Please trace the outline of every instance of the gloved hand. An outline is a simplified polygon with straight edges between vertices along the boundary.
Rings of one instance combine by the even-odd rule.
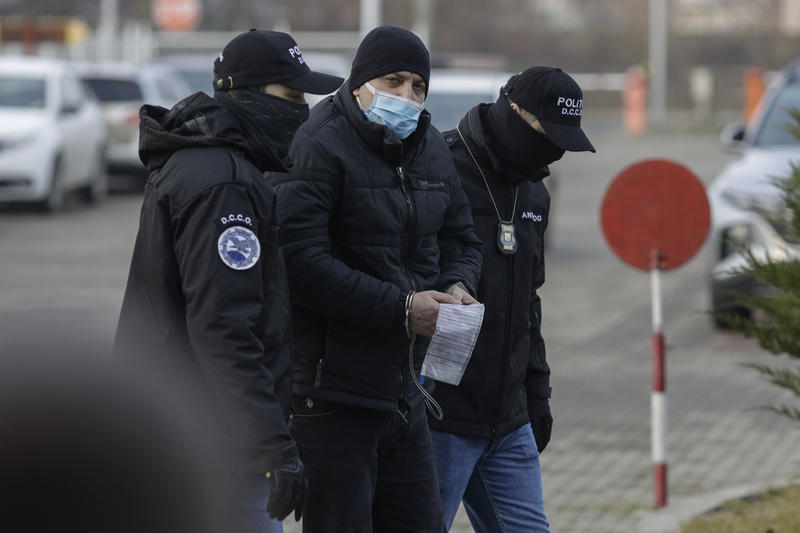
[[[266,476],[270,484],[270,492],[267,504],[266,510],[270,517],[281,521],[285,518],[294,510],[295,520],[299,521],[303,513],[306,501],[308,484],[302,461],[297,456],[286,463],[268,472]]]
[[[550,410],[549,399],[545,398],[528,398],[528,413],[535,440],[540,453],[545,449],[550,440],[553,421]]]

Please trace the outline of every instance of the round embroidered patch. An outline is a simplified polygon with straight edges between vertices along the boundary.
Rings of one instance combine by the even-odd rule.
[[[219,256],[224,264],[233,269],[238,270],[245,270],[250,268],[255,265],[260,256],[260,244],[258,239],[254,232],[247,228],[240,226],[232,226],[224,231],[220,236],[218,240],[218,250]]]

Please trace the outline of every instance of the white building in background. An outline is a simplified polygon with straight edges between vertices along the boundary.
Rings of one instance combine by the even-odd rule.
[[[695,35],[724,34],[758,32],[779,32],[791,35],[800,34],[800,0],[670,0],[672,32]]]
[[[796,35],[800,34],[800,0],[783,0],[779,16],[780,30],[784,33],[791,35]]]

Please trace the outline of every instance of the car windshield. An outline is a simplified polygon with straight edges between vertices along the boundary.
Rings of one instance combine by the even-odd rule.
[[[458,123],[468,110],[480,103],[494,101],[494,97],[486,93],[483,92],[479,93],[429,93],[425,102],[425,107],[431,115],[431,119],[434,126],[441,131],[448,130],[456,127]]]
[[[84,78],[84,81],[101,102],[116,102],[143,101],[142,91],[137,82],[129,80],[98,78]]]
[[[789,112],[793,110],[800,110],[800,84],[793,83],[785,86],[781,89],[767,111],[763,121],[756,135],[754,145],[762,147],[769,146],[798,144],[798,140],[784,128],[795,123]]]
[[[38,78],[20,78],[0,77],[0,106],[5,107],[40,108],[45,108],[45,80]]]
[[[211,95],[213,92],[212,88],[213,76],[209,68],[204,70],[196,69],[181,68],[179,72],[181,76],[192,92],[201,91]]]

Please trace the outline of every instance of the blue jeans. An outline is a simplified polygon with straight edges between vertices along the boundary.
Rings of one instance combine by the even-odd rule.
[[[475,437],[464,437],[444,432],[432,431],[432,436],[445,523],[449,531],[462,499],[471,524],[477,533],[549,532],[549,525],[544,510],[539,455],[530,424],[526,424],[510,433],[495,439]]]

